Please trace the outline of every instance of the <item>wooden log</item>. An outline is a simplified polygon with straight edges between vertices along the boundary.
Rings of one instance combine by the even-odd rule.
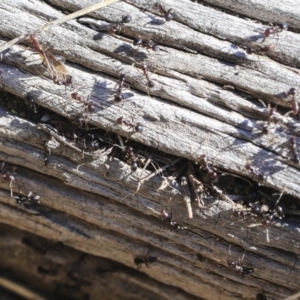
[[[288,217],[263,229],[259,221],[232,219],[232,211],[242,207],[233,202],[240,197],[208,185],[219,197],[205,197],[203,209],[193,201],[188,213],[177,177],[161,176],[163,168],[154,173],[145,167],[133,172],[125,162],[109,156],[110,150],[84,154],[79,147],[44,124],[34,124],[0,108],[0,160],[7,164],[1,171],[2,176],[10,166],[16,166],[12,188],[14,194],[28,195],[30,190],[41,196],[41,205],[19,205],[11,195],[8,180],[0,182],[1,264],[0,286],[8,288],[7,280],[18,294],[33,292],[35,298],[68,297],[73,299],[130,298],[135,288],[137,298],[222,299],[255,299],[259,292],[279,300],[300,290],[298,282],[290,279],[299,277],[299,219],[296,214],[300,196],[299,165],[295,160],[290,141],[295,136],[295,151],[298,151],[299,119],[283,113],[291,109],[291,98],[287,96],[289,89],[300,84],[297,44],[300,35],[289,31],[268,37],[265,43],[275,45],[274,50],[265,56],[246,53],[246,48],[253,40],[261,42],[266,19],[277,2],[265,4],[260,14],[251,14],[246,2],[224,12],[189,1],[163,1],[165,9],[172,8],[173,20],[167,23],[148,0],[118,2],[88,15],[35,34],[38,41],[52,53],[66,57],[68,73],[73,77],[72,86],[56,86],[29,39],[3,52],[0,66],[4,90],[21,98],[30,95],[39,106],[72,120],[83,111],[83,104],[71,98],[72,91],[79,91],[95,103],[95,112],[85,113],[85,120],[89,125],[117,134],[121,139],[133,141],[148,154],[165,155],[165,168],[176,165],[186,166],[196,161],[204,154],[219,172],[256,180],[271,191],[291,195],[283,201],[294,201]],[[46,23],[63,16],[62,11],[74,12],[96,1],[54,0],[44,3],[37,1],[5,1],[0,2],[0,45],[18,36],[32,32]],[[241,276],[242,267],[235,270],[228,265],[228,245],[236,262],[245,253],[243,265],[254,270],[252,276]],[[124,24],[118,34],[111,35],[98,30],[113,22],[118,22],[126,15],[132,15],[132,22]],[[162,51],[152,52],[132,45],[133,38],[139,37],[158,43]],[[147,263],[147,252],[158,260],[148,269],[144,264],[140,270],[149,276],[138,277],[134,257]],[[126,74],[126,85],[123,92],[125,100],[118,104],[114,100],[120,74]],[[269,110],[258,100],[283,107],[275,116],[277,123],[268,122]],[[135,132],[125,124],[116,124],[119,117],[144,125],[143,133]],[[148,63],[150,79],[156,84],[150,89],[140,67],[146,59]],[[265,175],[263,182],[245,166],[249,161],[257,173]],[[231,11],[250,16],[253,20],[235,16]],[[61,252],[54,249],[57,242],[66,246]],[[50,160],[45,167],[45,142]],[[110,266],[98,272],[97,264]],[[170,213],[172,206],[173,219],[162,212]],[[297,21],[292,21],[292,28],[297,29]],[[82,255],[86,257],[83,262],[76,262]],[[178,225],[187,229],[174,230]],[[134,288],[129,292],[128,283]],[[221,0],[217,4],[225,8]],[[189,173],[189,181],[195,175]],[[17,259],[14,253],[21,253]]]

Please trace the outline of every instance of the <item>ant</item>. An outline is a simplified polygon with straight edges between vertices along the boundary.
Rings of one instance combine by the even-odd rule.
[[[29,108],[32,111],[36,114],[37,112],[38,106],[35,102],[33,98],[33,97],[28,94],[25,97],[25,103]]]
[[[138,159],[135,155],[132,147],[128,146],[125,149],[124,154],[127,160],[127,162],[131,167],[131,169],[133,172],[137,170],[138,166],[137,162],[138,160]]]
[[[141,65],[141,68],[147,81],[147,85],[149,88],[153,88],[155,85],[155,83],[151,80],[150,79],[148,73],[148,65],[146,61],[143,61]]]
[[[269,110],[268,114],[267,119],[268,124],[275,119],[275,114],[277,110],[277,105],[273,106],[275,107],[270,107]]]
[[[160,49],[158,45],[156,44],[151,40],[146,41],[142,40],[142,39],[139,35],[139,37],[134,39],[133,41],[133,45],[138,46],[140,46],[147,49],[147,50],[150,49],[154,51],[155,52],[161,51],[160,50]]]
[[[117,124],[120,125],[124,124],[125,125],[131,128],[135,131],[141,133],[143,131],[143,127],[140,123],[136,123],[136,124],[131,122],[127,120],[124,120],[123,117],[119,117],[116,121]]]
[[[275,123],[276,119],[275,114],[277,110],[277,105],[273,106],[275,107],[270,107],[269,105],[267,119],[267,124],[264,124],[263,129],[262,128],[263,133],[267,134],[268,132],[268,128],[271,122],[274,121]]]
[[[93,113],[95,110],[95,103],[93,101],[89,101],[90,96],[89,95],[85,101],[81,96],[79,96],[77,92],[75,92],[71,93],[72,100],[73,99],[82,103],[88,112],[89,112]]]
[[[257,205],[253,205],[255,206],[251,207],[251,210],[238,210],[233,212],[233,216],[245,219],[245,217],[252,217],[253,215],[256,216],[260,213],[260,207]]]
[[[265,213],[264,214],[261,221],[261,225],[266,229],[266,240],[269,244],[270,241],[269,236],[269,232],[268,227],[275,216],[276,217],[280,219],[284,216],[283,209],[281,206],[277,205],[278,201],[280,200],[281,196],[280,196],[275,205],[275,209],[271,209]]]
[[[243,267],[242,263],[245,255],[245,252],[242,257],[242,258],[237,261],[233,260],[231,257],[231,245],[229,245],[229,255],[227,260],[227,264],[228,266],[236,271],[243,276],[245,275],[249,275],[253,273],[254,272],[253,268],[251,268]]]
[[[69,75],[66,75],[66,79],[64,80],[59,80],[59,79],[57,75],[54,75],[53,79],[53,83],[57,85],[65,85],[66,87],[72,84],[73,83],[72,79],[73,81],[73,77]]]
[[[35,35],[36,34],[30,34],[30,39],[35,49],[40,56],[50,73],[53,79],[53,83],[59,85],[63,85],[67,86],[71,84],[72,82],[72,76],[68,75],[68,71],[65,65],[61,62],[49,51],[44,48],[38,41]]]
[[[85,146],[88,151],[95,151],[99,149],[101,145],[100,142],[101,141],[102,143],[102,139],[96,135],[94,134],[88,133],[86,137],[85,138],[84,142]]]
[[[171,8],[167,10],[165,8],[160,2],[156,2],[154,5],[154,7],[158,9],[160,11],[161,15],[163,15],[166,21],[171,21],[173,18],[172,13],[171,15],[172,8]]]
[[[292,103],[293,114],[294,116],[298,114],[299,110],[299,106],[298,103],[295,98],[296,90],[295,88],[290,88],[290,89],[287,94],[287,96],[292,96],[291,105]]]
[[[176,230],[180,230],[187,229],[187,227],[183,227],[178,224],[177,222],[172,219],[172,210],[170,214],[165,210],[163,209],[160,214],[160,216],[163,222],[164,221],[165,221],[169,223],[170,227],[175,229]]]
[[[261,212],[260,208],[259,211],[258,215],[261,215],[262,219],[261,220],[261,224],[266,230],[266,239],[269,244],[269,232],[268,227],[273,219],[275,217],[281,219],[284,217],[284,212],[282,207],[278,205],[278,203],[280,200],[283,194],[283,190],[276,202],[273,206],[273,208],[268,209],[268,211]]]
[[[273,219],[275,217],[279,218],[280,219],[284,216],[283,209],[281,206],[276,205],[275,209],[273,210],[269,210],[269,211],[265,213],[262,219],[261,223],[264,228],[268,227],[270,223]]]
[[[207,171],[210,178],[213,182],[217,181],[218,177],[218,175],[216,171],[212,166],[212,165],[211,161],[208,160],[206,155],[204,154],[199,157],[200,163]]]
[[[290,143],[291,149],[293,153],[294,158],[293,156],[293,158],[296,163],[299,163],[300,162],[298,154],[296,147],[297,145],[296,140],[296,136],[292,136],[289,141]]]
[[[90,96],[90,94],[85,101],[77,92],[72,92],[71,95],[72,99],[73,99],[82,103],[84,108],[84,113],[91,112],[89,113],[93,113],[95,110],[95,104],[94,102],[89,100]],[[77,118],[75,122],[79,124],[80,127],[83,127],[83,124],[86,128],[87,130],[88,126],[86,119],[86,116],[82,117],[81,116],[77,116]]]
[[[249,173],[253,175],[254,178],[255,176],[259,184],[261,184],[266,178],[266,176],[262,173],[259,172],[258,169],[252,166],[250,161],[247,161],[245,165],[245,167]]]
[[[5,162],[3,162],[0,170],[0,174],[4,181],[9,182],[10,184],[11,197],[13,197],[12,184],[15,178],[15,177],[8,172],[9,171],[4,171],[4,168]]]
[[[252,45],[248,47],[247,46],[246,53],[250,55],[251,54],[255,53],[256,54],[263,54],[267,52],[271,51],[276,47],[273,45],[266,45],[264,46],[260,44],[254,43],[252,43]]]
[[[36,204],[40,204],[40,197],[41,196],[37,195],[31,191],[30,191],[27,196],[15,196],[16,201],[19,207],[23,204],[31,204],[29,205]]]
[[[115,33],[119,33],[122,29],[124,25],[124,24],[128,23],[132,21],[132,17],[129,15],[125,15],[127,16],[123,16],[121,21],[116,21],[118,22],[114,23],[111,25],[109,30],[108,33],[112,35]]]
[[[273,25],[265,30],[263,34],[264,38],[262,42],[263,42],[272,34],[277,34],[283,31],[288,29],[288,27],[287,23],[281,23],[281,24],[274,26]]]
[[[136,256],[134,259],[134,263],[137,267],[138,271],[141,268],[142,264],[146,264],[144,265],[148,268],[154,263],[157,261],[157,257],[151,256],[149,256],[150,250],[149,248],[147,255],[143,257],[144,256]]]
[[[124,86],[125,80],[125,75],[123,74],[122,73],[119,77],[118,85],[118,89],[117,93],[114,98],[115,101],[117,102],[121,102],[124,98],[123,93],[122,95],[122,90]]]

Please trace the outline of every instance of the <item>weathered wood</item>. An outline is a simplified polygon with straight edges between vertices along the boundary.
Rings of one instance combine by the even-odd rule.
[[[1,226],[1,242],[0,246],[2,258],[0,282],[2,283],[2,276],[9,275],[14,277],[17,282],[22,278],[22,274],[30,274],[30,280],[27,279],[24,283],[19,282],[19,287],[25,284],[33,290],[37,291],[41,298],[38,299],[49,299],[48,295],[55,291],[57,295],[61,295],[65,299],[69,299],[72,294],[74,299],[90,299],[92,295],[101,295],[101,299],[119,299],[124,298],[124,295],[135,298],[136,291],[143,291],[142,296],[146,299],[196,299],[181,291],[176,288],[165,285],[124,265],[111,260],[86,254],[64,245],[47,240],[9,226]],[[16,259],[16,255],[27,258],[21,263]],[[12,270],[18,270],[16,273]],[[3,300],[3,293],[1,297]]]
[[[90,15],[38,34],[39,38],[53,53],[66,56],[68,69],[73,78],[75,88],[81,88],[96,104],[96,112],[87,114],[89,124],[113,132],[142,144],[182,158],[197,161],[201,154],[206,154],[216,167],[230,173],[252,177],[244,166],[249,159],[267,176],[264,185],[300,198],[299,165],[293,162],[289,142],[290,136],[299,135],[299,120],[290,116],[275,115],[280,122],[271,125],[268,134],[261,134],[269,112],[257,99],[289,108],[292,104],[282,95],[300,84],[298,47],[300,35],[292,32],[283,32],[269,40],[276,45],[274,52],[263,57],[246,55],[245,48],[253,38],[263,38],[255,30],[265,27],[261,24],[188,1],[164,1],[165,7],[174,9],[174,21],[163,23],[150,1],[132,1],[120,2],[95,12]],[[223,200],[205,199],[205,208],[200,211],[196,203],[192,203],[194,219],[189,219],[178,184],[160,176],[153,176],[139,185],[139,180],[150,175],[149,171],[140,169],[133,174],[129,166],[115,158],[111,159],[106,152],[81,155],[82,151],[42,126],[38,126],[8,114],[2,108],[0,120],[0,160],[18,166],[13,187],[14,192],[26,195],[31,190],[42,196],[41,207],[17,209],[16,200],[9,197],[9,183],[0,182],[0,222],[16,228],[18,237],[13,240],[19,250],[22,230],[62,243],[84,253],[112,259],[134,269],[133,257],[145,255],[151,247],[151,255],[159,259],[150,269],[142,267],[142,271],[159,282],[154,289],[152,279],[147,280],[149,287],[133,276],[129,280],[138,286],[140,299],[149,290],[157,298],[175,298],[175,290],[164,285],[176,286],[183,290],[177,299],[192,299],[197,296],[206,299],[255,299],[256,294],[261,291],[280,299],[299,290],[298,282],[290,279],[299,277],[299,220],[284,220],[269,227],[270,243],[266,242],[266,232],[261,227],[250,229],[246,221],[231,220],[234,205]],[[70,89],[54,85],[29,40],[23,45],[15,45],[2,54],[0,68],[4,81],[4,89],[23,98],[28,93],[34,96],[38,104],[68,118],[82,111],[82,105],[70,98]],[[19,35],[27,33],[63,15],[57,9],[76,11],[96,1],[47,1],[54,6],[37,1],[5,1],[0,2],[0,44]],[[234,260],[241,257],[246,249],[245,265],[256,269],[250,279],[244,279],[227,266],[228,244],[238,245],[242,248],[232,247]],[[172,195],[173,215],[179,224],[189,228],[182,232],[172,232],[160,218],[161,209],[166,205]],[[95,30],[108,22],[117,21],[125,14],[131,14],[134,20],[122,28],[121,36],[113,36]],[[162,45],[159,54],[132,47],[132,40],[139,35]],[[125,74],[131,89],[125,89],[125,101],[119,105],[113,101],[119,74]],[[116,119],[122,116],[141,122],[145,128],[142,134],[116,124]],[[149,60],[150,76],[155,83],[154,89],[147,88],[139,64],[145,58]],[[49,140],[50,132],[53,136],[48,144],[51,154],[48,166],[44,166],[44,140]],[[100,288],[89,293],[95,297],[104,290]],[[233,85],[234,91],[223,89],[223,85]],[[92,273],[94,286],[100,280]],[[34,280],[38,276],[32,272],[27,274]],[[263,11],[272,13],[272,4]],[[125,289],[123,280],[118,292]],[[24,273],[29,264],[21,266]],[[11,262],[12,258],[7,254],[7,261]],[[262,14],[256,17],[265,21]],[[15,266],[8,262],[4,267]],[[83,273],[94,272],[90,268]],[[112,298],[121,298],[113,293]]]
[[[300,27],[299,18],[300,8],[299,3],[294,1],[288,0],[283,3],[276,1],[266,2],[262,0],[257,0],[253,1],[243,0],[238,1],[230,0],[229,1],[225,0],[204,0],[206,2],[219,7],[228,11],[240,14],[250,17],[250,18],[266,22],[267,23],[273,22],[275,24],[282,22],[288,22],[289,27],[294,30],[299,31]]]

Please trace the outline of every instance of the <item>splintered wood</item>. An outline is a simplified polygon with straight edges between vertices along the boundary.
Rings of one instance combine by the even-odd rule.
[[[244,299],[283,299],[299,291],[298,279],[300,270],[300,239],[299,235],[300,181],[299,149],[300,141],[299,110],[300,62],[299,53],[300,35],[299,8],[297,4],[284,6],[276,0],[264,1],[205,0],[205,6],[196,1],[180,0],[151,1],[147,0],[109,0],[95,4],[94,0],[2,1],[0,5],[1,28],[0,35],[0,168],[0,239],[1,271],[0,286],[23,297],[45,299],[51,298],[98,299],[100,295],[108,299],[132,298],[141,299],[208,299],[221,300]]]

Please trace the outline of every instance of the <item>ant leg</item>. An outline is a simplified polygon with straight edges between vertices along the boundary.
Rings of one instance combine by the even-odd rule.
[[[149,256],[151,249],[152,248],[149,248],[147,253],[146,256],[147,258]]]
[[[215,224],[213,228],[213,231],[215,229],[217,224],[218,224],[220,217],[221,213],[220,211],[218,215],[217,222]]]

